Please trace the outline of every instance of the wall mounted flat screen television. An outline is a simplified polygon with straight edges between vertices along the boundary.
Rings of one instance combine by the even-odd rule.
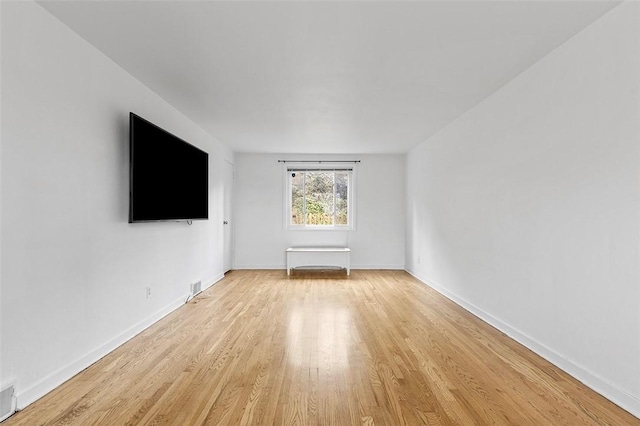
[[[208,154],[135,114],[130,112],[130,183],[129,222],[178,221],[201,220],[208,219]]]

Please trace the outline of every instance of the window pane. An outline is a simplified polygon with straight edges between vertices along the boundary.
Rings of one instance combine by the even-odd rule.
[[[333,209],[334,205],[333,194],[333,181],[334,172],[305,172],[306,218],[306,225],[333,225]]]
[[[348,185],[349,177],[348,172],[335,171],[336,197],[335,203],[336,213],[336,225],[348,225]]]
[[[304,173],[302,172],[291,173],[291,184],[292,192],[291,197],[291,202],[290,223],[294,225],[300,225],[304,224],[303,218],[304,207],[303,209],[304,196],[303,191]]]

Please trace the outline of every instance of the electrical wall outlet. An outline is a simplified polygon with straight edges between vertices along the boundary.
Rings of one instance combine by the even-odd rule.
[[[146,298],[149,299],[151,298],[151,288],[152,287],[148,286],[146,288]]]

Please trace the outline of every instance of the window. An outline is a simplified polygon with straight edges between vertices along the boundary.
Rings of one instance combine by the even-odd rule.
[[[287,227],[291,229],[353,229],[353,168],[301,168],[287,167]]]

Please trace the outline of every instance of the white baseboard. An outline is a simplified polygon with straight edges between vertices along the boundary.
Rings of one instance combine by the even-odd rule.
[[[351,270],[405,270],[405,264],[379,264],[375,265],[367,264],[351,264]]]
[[[286,265],[285,264],[279,265],[256,265],[250,264],[240,265],[236,264],[234,267],[234,270],[258,270],[262,269],[267,270],[276,270],[280,269],[284,270],[286,269]]]
[[[129,328],[118,336],[87,354],[54,372],[27,389],[17,394],[17,406],[19,410],[23,409],[30,404],[54,389],[106,355],[184,304],[188,294],[182,296],[150,316]]]
[[[206,290],[207,289],[215,284],[224,278],[224,274],[220,274],[215,277],[208,280],[205,280],[205,285],[202,289],[202,291]]]
[[[21,410],[54,389],[132,338],[184,304],[189,295],[186,294],[128,329],[115,338],[80,358],[72,362],[66,366],[56,371],[34,385],[24,391],[17,394],[17,408]],[[210,287],[225,277],[221,274],[205,281],[206,285],[202,290]]]
[[[405,270],[405,264],[391,264],[371,265],[367,265],[357,264],[349,266],[351,270],[365,270],[369,269],[374,270]],[[236,265],[233,269],[240,270],[258,270],[262,269],[267,270],[277,270],[279,269],[286,270],[286,263],[281,265]]]
[[[637,417],[640,417],[640,399],[620,389],[606,380],[569,361],[565,357],[472,304],[450,292],[445,288],[432,281],[426,279],[407,269],[408,273],[460,306],[496,328],[580,381],[589,387]],[[188,294],[181,297],[140,322],[131,327],[115,338],[89,353],[46,377],[28,389],[17,394],[17,408],[21,410],[129,340],[184,304]],[[353,266],[353,269],[404,269],[396,265],[381,266],[363,265]],[[284,265],[268,267],[264,265],[244,265],[235,267],[239,269],[285,269]],[[208,280],[207,289],[222,279],[224,275],[222,274]]]
[[[587,386],[640,419],[640,399],[619,388],[605,379],[568,360],[563,356],[545,345],[514,328],[474,305],[459,297],[434,281],[428,280],[406,268],[407,272],[424,284],[430,287],[463,308],[499,330],[567,373]]]

